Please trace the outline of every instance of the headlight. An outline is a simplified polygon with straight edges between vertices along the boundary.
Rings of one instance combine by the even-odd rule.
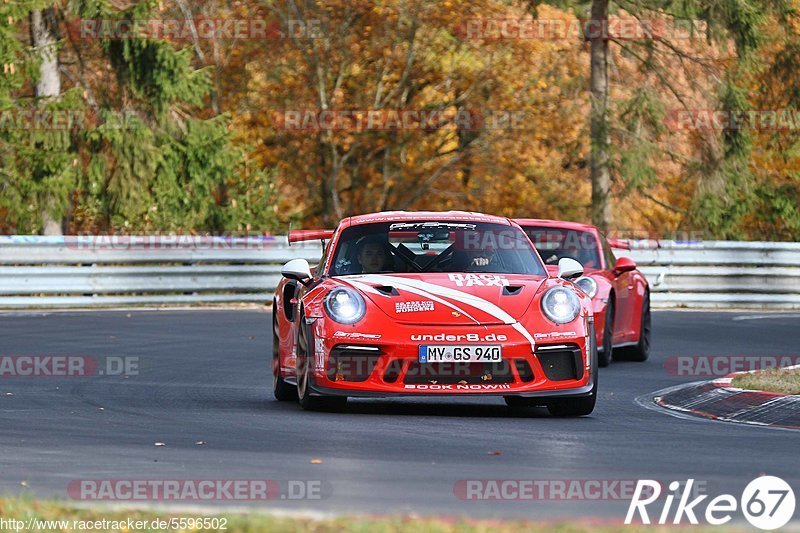
[[[574,292],[566,287],[552,287],[546,292],[541,301],[542,309],[546,316],[552,321],[557,324],[565,324],[571,322],[577,317],[580,310],[580,303],[578,298]]]
[[[584,276],[577,279],[575,283],[579,288],[591,298],[595,296],[597,292],[597,282],[593,278]]]
[[[366,309],[365,301],[359,293],[349,288],[341,287],[333,290],[327,295],[324,301],[324,306],[327,313],[334,321],[344,324],[352,324],[359,321],[364,316]]]

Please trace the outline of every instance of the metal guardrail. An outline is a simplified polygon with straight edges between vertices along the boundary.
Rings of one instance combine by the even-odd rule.
[[[119,237],[58,237],[0,236],[0,308],[29,308],[101,307],[135,305],[174,305],[212,303],[262,303],[271,301],[273,289],[278,285],[282,263],[299,256],[316,263],[321,255],[320,243],[302,243],[289,246],[285,237],[258,236],[233,238],[225,237],[165,236]]]
[[[628,255],[634,259],[651,284],[653,307],[722,308],[800,309],[800,243],[778,242],[740,242],[724,241],[686,242],[664,241],[633,241],[631,252],[621,251],[620,255]]]
[[[289,247],[285,237],[248,237],[238,238],[175,236],[150,236],[129,238],[0,236],[0,308],[55,308],[142,305],[175,305],[208,303],[269,302],[280,277],[280,266],[288,260],[301,257],[315,263],[321,255],[320,243],[301,243]],[[650,282],[654,307],[767,308],[800,309],[800,243],[735,242],[717,241],[693,243],[643,241],[633,243],[632,250],[620,252],[634,258]]]

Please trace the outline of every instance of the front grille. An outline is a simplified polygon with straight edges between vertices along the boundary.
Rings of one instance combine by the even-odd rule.
[[[509,363],[505,361],[498,363],[420,363],[416,361],[411,361],[403,381],[407,384],[505,384],[514,382],[514,377]]]
[[[372,373],[383,352],[378,347],[372,346],[350,345],[336,345],[331,351],[326,371],[329,380],[334,381],[362,382],[367,380]]]
[[[535,354],[541,365],[548,380],[554,381],[579,380],[583,378],[584,368],[581,350],[579,346],[575,344],[565,344],[563,345],[542,346],[537,349]]]

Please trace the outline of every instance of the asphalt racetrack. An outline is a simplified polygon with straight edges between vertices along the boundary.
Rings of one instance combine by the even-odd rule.
[[[641,406],[636,399],[665,387],[708,378],[674,375],[667,358],[680,355],[733,355],[800,356],[800,315],[791,313],[654,311],[654,352],[646,363],[614,363],[600,372],[600,394],[594,416],[578,419],[554,419],[538,408],[522,414],[511,413],[500,398],[353,399],[344,413],[304,413],[296,404],[274,402],[271,392],[271,313],[255,310],[132,311],[0,313],[0,356],[51,355],[88,356],[104,363],[109,357],[135,363],[137,368],[126,376],[98,375],[88,377],[0,376],[0,492],[69,499],[69,482],[88,479],[269,480],[318,482],[322,487],[320,499],[276,499],[266,502],[215,501],[198,505],[227,506],[247,505],[267,509],[355,514],[406,514],[517,518],[587,518],[621,523],[629,502],[609,494],[599,499],[574,494],[570,500],[510,501],[463,499],[463,480],[623,481],[650,478],[663,481],[696,479],[712,496],[723,493],[738,495],[750,480],[762,473],[780,476],[795,487],[800,486],[800,432],[680,418]]]

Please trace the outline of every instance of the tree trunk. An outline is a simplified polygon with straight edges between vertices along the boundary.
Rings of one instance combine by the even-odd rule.
[[[602,29],[591,36],[591,105],[590,128],[591,141],[592,223],[604,231],[608,230],[611,222],[610,189],[611,181],[609,164],[610,160],[610,149],[608,103],[608,63],[609,45],[606,33],[608,14],[608,0],[593,0],[591,10],[591,20],[593,27]]]
[[[33,10],[30,14],[30,28],[32,45],[41,60],[40,71],[40,76],[35,88],[35,94],[37,98],[58,99],[61,93],[61,83],[59,67],[57,44],[57,24],[54,8],[52,7],[42,10]],[[44,208],[42,212],[42,234],[47,235],[63,235],[62,221],[58,220],[54,215],[57,203],[56,199],[50,195],[46,195],[43,202]]]

